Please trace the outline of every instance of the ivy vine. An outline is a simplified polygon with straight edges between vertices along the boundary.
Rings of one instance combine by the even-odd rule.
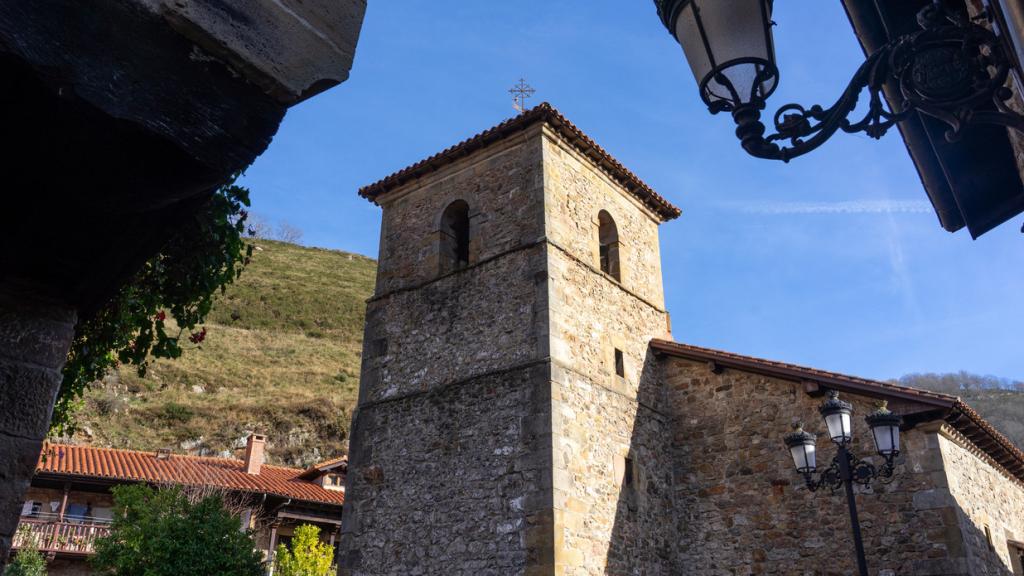
[[[235,184],[236,176],[217,189],[208,201],[181,226],[158,253],[147,261],[137,274],[94,314],[79,321],[63,372],[63,378],[51,421],[51,432],[60,435],[74,432],[74,414],[89,386],[121,364],[132,365],[140,376],[145,376],[150,360],[157,358],[179,358],[186,347],[200,347],[208,332],[202,325],[213,304],[214,298],[238,277],[249,262],[253,248],[245,239],[249,189]]]

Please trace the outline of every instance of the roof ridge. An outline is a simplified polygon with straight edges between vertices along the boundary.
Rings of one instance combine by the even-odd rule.
[[[536,122],[545,122],[553,128],[571,145],[595,162],[598,168],[610,176],[641,202],[665,221],[678,217],[682,212],[661,196],[569,120],[547,101],[540,104],[426,158],[403,168],[371,184],[361,187],[358,191],[359,195],[375,203],[377,197],[395,188],[432,172],[451,162],[466,156],[490,144],[499,138],[524,130]],[[591,157],[592,151],[597,158]]]
[[[858,376],[782,361],[747,355],[717,349],[678,342],[659,338],[654,338],[651,343],[660,343],[714,354],[718,354],[735,358],[773,364],[778,366],[792,368],[815,373],[877,385],[884,388],[896,388],[900,390],[918,393],[924,395],[939,398],[953,402],[960,400],[958,396],[900,384]]]
[[[679,356],[687,359],[721,363],[727,368],[732,361],[738,370],[764,374],[775,378],[793,380],[805,379],[813,381],[819,378],[826,387],[842,388],[855,394],[888,396],[925,404],[942,411],[942,416],[935,419],[943,419],[961,433],[979,449],[987,454],[1011,475],[1024,483],[1024,452],[960,397],[882,381],[869,379],[782,362],[655,338],[650,341],[651,347],[666,354]],[[965,420],[958,415],[966,416]]]
[[[159,455],[159,451],[139,450],[101,446],[97,446],[89,444],[76,444],[61,442],[54,442],[46,440],[43,447],[44,453],[48,446],[53,447],[60,447],[85,449],[130,454],[151,456],[155,458]],[[218,456],[206,456],[190,454],[182,454],[170,452],[167,457],[195,460],[201,460],[205,462],[217,461],[235,463],[244,466],[246,460],[235,458],[230,458]],[[301,472],[306,469],[265,463],[261,466],[285,470]]]

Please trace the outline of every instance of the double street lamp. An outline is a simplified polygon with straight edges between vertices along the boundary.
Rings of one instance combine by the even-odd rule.
[[[888,410],[884,401],[876,411],[864,418],[871,430],[877,453],[885,459],[882,465],[878,467],[857,457],[850,449],[853,438],[852,425],[853,405],[840,399],[837,391],[831,391],[828,399],[818,409],[824,419],[830,439],[837,445],[837,454],[828,468],[818,473],[816,463],[816,435],[803,430],[801,423],[794,425],[794,431],[784,437],[784,442],[791,452],[797,472],[803,475],[808,488],[811,492],[827,486],[833,492],[845,487],[859,572],[860,576],[868,576],[868,572],[854,495],[854,484],[868,485],[877,478],[883,482],[893,477],[896,458],[899,454],[901,417]]]
[[[767,135],[760,114],[779,82],[772,29],[773,0],[654,0],[663,23],[681,45],[699,87],[700,95],[712,114],[731,112],[742,147],[754,157],[787,161],[815,149],[840,130],[850,133],[862,132],[877,139],[916,111],[942,121],[949,127],[944,137],[955,142],[969,124],[999,124],[1024,132],[1024,116],[1013,112],[1006,103],[1013,93],[1006,86],[1011,64],[1002,42],[990,28],[960,14],[947,11],[939,0],[934,0],[916,15],[921,30],[891,40],[865,59],[838,100],[830,107],[785,104],[772,117],[774,133]],[[858,108],[858,99],[866,89],[870,97],[866,109],[860,117],[850,118]],[[882,96],[884,89],[890,96],[891,108]]]

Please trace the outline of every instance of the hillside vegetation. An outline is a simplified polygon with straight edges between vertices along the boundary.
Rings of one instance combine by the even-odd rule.
[[[958,396],[969,404],[1020,448],[1024,449],[1024,382],[1017,382],[990,376],[983,376],[962,372],[950,374],[910,374],[899,379],[896,383]]]
[[[265,240],[255,240],[257,249],[241,278],[218,299],[206,325],[209,333],[201,346],[186,350],[180,359],[155,361],[145,378],[139,378],[132,368],[123,368],[89,391],[78,414],[80,430],[75,439],[113,447],[151,450],[162,447],[195,454],[239,454],[247,434],[253,431],[268,434],[268,456],[270,462],[300,466],[343,453],[351,414],[356,400],[365,302],[372,293],[376,267],[374,260],[356,255]]]

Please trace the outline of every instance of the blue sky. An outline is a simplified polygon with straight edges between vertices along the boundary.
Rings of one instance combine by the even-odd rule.
[[[973,242],[965,230],[951,235],[940,228],[897,132],[877,142],[862,135],[839,135],[817,151],[786,164],[747,157],[734,137],[731,117],[708,115],[679,47],[661,27],[650,0],[524,0],[517,2],[453,0],[408,0],[404,2],[370,2],[349,81],[290,110],[270,148],[250,168],[243,182],[253,190],[253,211],[271,221],[286,221],[304,230],[303,243],[377,256],[379,210],[356,196],[357,189],[512,116],[508,90],[521,75],[538,90],[532,102],[549,101],[656,190],[684,210],[682,217],[662,227],[662,252],[668,309],[679,341],[876,378],[893,378],[909,372],[965,370],[1024,380],[1020,334],[1024,326],[1024,238],[1019,217]],[[775,33],[782,78],[769,110],[788,102],[832,104],[863,57],[838,2],[776,2]]]

